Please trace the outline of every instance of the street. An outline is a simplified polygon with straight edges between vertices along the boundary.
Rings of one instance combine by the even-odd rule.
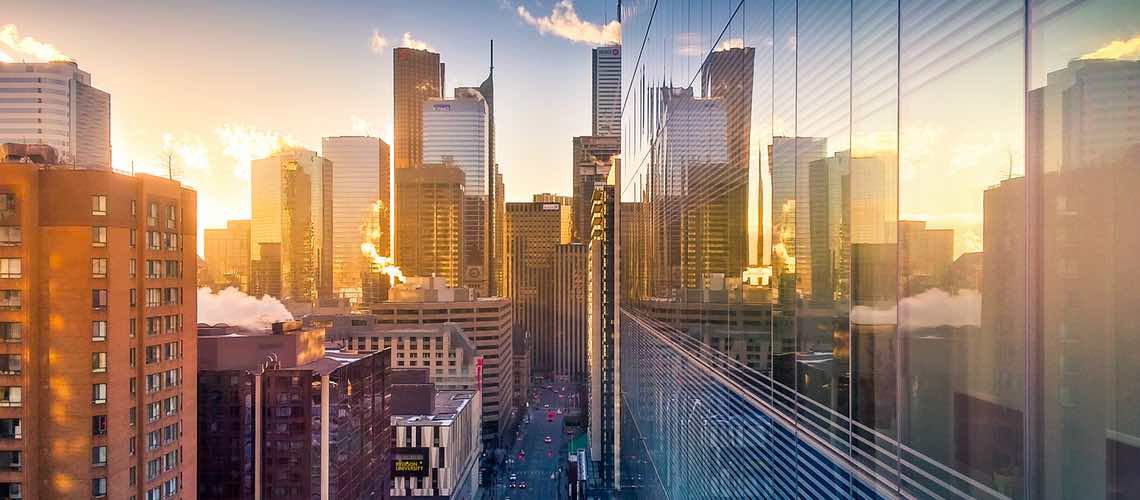
[[[576,403],[575,398],[563,389],[571,389],[571,386],[554,383],[549,390],[542,385],[536,385],[532,391],[529,409],[520,426],[518,437],[511,450],[494,487],[492,499],[533,499],[554,500],[566,498],[566,484],[564,466],[568,443],[572,437],[565,433],[563,425],[569,403]],[[549,436],[551,443],[544,442]]]

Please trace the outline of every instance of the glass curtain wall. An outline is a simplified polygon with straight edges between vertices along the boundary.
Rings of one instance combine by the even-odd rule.
[[[1131,313],[1140,309],[1140,159],[1140,3],[1103,0],[852,0],[837,2],[782,0],[628,0],[623,3],[621,272],[622,490],[643,498],[881,497],[966,498],[1132,498],[1140,493],[1140,330]]]

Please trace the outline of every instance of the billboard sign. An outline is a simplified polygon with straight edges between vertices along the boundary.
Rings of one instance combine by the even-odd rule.
[[[395,477],[424,477],[429,475],[428,468],[428,449],[423,447],[396,447],[392,453],[392,475]]]

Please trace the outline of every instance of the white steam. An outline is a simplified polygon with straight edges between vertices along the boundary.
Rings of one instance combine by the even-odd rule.
[[[209,288],[203,287],[197,291],[198,315],[197,323],[213,324],[222,323],[252,329],[268,329],[273,322],[292,320],[292,315],[280,301],[267,295],[257,298],[246,294],[233,287],[228,287],[214,294]]]

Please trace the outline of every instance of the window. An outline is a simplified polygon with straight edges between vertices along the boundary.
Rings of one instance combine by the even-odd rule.
[[[96,498],[101,498],[106,497],[107,493],[107,478],[96,478],[92,480],[92,496]]]
[[[161,382],[162,378],[160,374],[146,374],[146,389],[148,393],[156,392],[161,389]]]
[[[161,346],[158,345],[146,346],[146,364],[157,363],[161,358]]]
[[[129,323],[129,338],[135,338],[137,331],[137,325],[136,321],[132,318]]]
[[[173,360],[178,358],[179,354],[179,342],[172,342],[164,345],[164,358],[167,360]]]
[[[158,222],[158,207],[157,203],[148,203],[148,207],[147,224],[150,226],[156,226]]]
[[[175,206],[171,205],[166,207],[167,209],[166,227],[169,229],[174,229],[176,224],[177,216],[177,210]]]
[[[179,235],[175,233],[167,233],[165,238],[166,244],[166,249],[173,251],[178,250],[179,246],[178,243]]]
[[[0,354],[0,374],[5,375],[17,375],[21,374],[22,368],[21,354]]]
[[[128,423],[130,427],[136,426],[137,420],[137,407],[131,407],[128,413]],[[134,449],[132,445],[131,452],[133,456]],[[133,446],[134,441],[132,438],[131,442]]]
[[[146,411],[148,422],[153,422],[157,420],[161,417],[161,404],[158,402],[147,404]]]
[[[92,404],[105,404],[107,397],[107,384],[104,383],[92,384]]]
[[[97,247],[106,247],[108,239],[107,236],[108,235],[107,228],[103,226],[92,226],[92,246]]]
[[[163,273],[162,262],[159,260],[152,260],[148,259],[146,262],[146,279],[157,279],[163,277]]]
[[[104,320],[92,321],[92,340],[101,342],[106,340],[107,336],[107,321]]]
[[[173,396],[163,401],[163,408],[167,416],[168,415],[173,415],[178,412],[179,406],[179,400],[178,396]]]
[[[147,237],[147,245],[148,249],[153,250],[161,250],[161,233],[154,231],[147,231],[146,235]]]
[[[17,258],[0,258],[0,278],[6,278],[13,279],[21,277],[22,273],[21,259]]]
[[[13,470],[17,471],[22,469],[22,453],[19,451],[12,450],[14,451],[0,451],[0,470]]]
[[[107,415],[96,415],[92,417],[92,436],[107,436]]]
[[[132,199],[130,202],[130,215],[133,217],[137,215],[137,200]]]
[[[107,197],[104,195],[91,195],[92,211],[92,215],[102,216],[107,214]]]
[[[129,272],[128,274],[129,278],[135,278],[137,271],[137,261],[135,258],[131,258],[129,262]]]
[[[104,258],[91,258],[92,270],[92,278],[106,278],[107,273],[107,269],[108,259]]]
[[[0,388],[0,407],[18,407],[22,405],[22,388],[18,386],[5,386]]]
[[[0,193],[0,217],[7,217],[15,214],[16,204],[15,193]]]
[[[131,227],[129,235],[129,244],[132,248],[136,247],[137,243],[137,230]]]
[[[5,418],[0,420],[0,439],[22,439],[22,421],[18,418]]]
[[[92,372],[100,373],[107,371],[107,352],[92,352]]]
[[[17,310],[21,308],[22,304],[22,290],[0,290],[0,309],[9,310]]]
[[[20,226],[0,226],[0,246],[14,246],[20,244],[22,241],[22,234]]]
[[[129,350],[129,363],[130,367],[132,367],[136,366],[136,355],[137,353],[136,348],[132,347]]]
[[[146,323],[146,327],[145,331],[148,336],[153,336],[161,334],[162,330],[162,317],[156,317],[148,317],[145,319]],[[148,303],[149,306],[149,300]]]
[[[131,288],[129,291],[129,307],[133,307],[137,306],[137,289]]]
[[[105,289],[92,289],[92,309],[105,309],[108,304],[108,291]]]
[[[179,288],[164,288],[164,296],[163,305],[176,305],[180,303],[180,297],[181,293]]]
[[[162,299],[162,289],[158,288],[147,288],[146,291],[146,307],[157,307],[161,305]]]
[[[96,446],[92,448],[92,465],[97,466],[105,466],[107,461],[107,446]]]
[[[137,378],[131,377],[129,380],[129,391],[131,399],[134,400],[137,395]]]
[[[11,343],[20,342],[22,339],[22,324],[15,322],[0,322],[0,342]]]
[[[169,277],[174,277],[176,278],[181,277],[181,262],[176,260],[166,260],[165,263],[165,275]]]

